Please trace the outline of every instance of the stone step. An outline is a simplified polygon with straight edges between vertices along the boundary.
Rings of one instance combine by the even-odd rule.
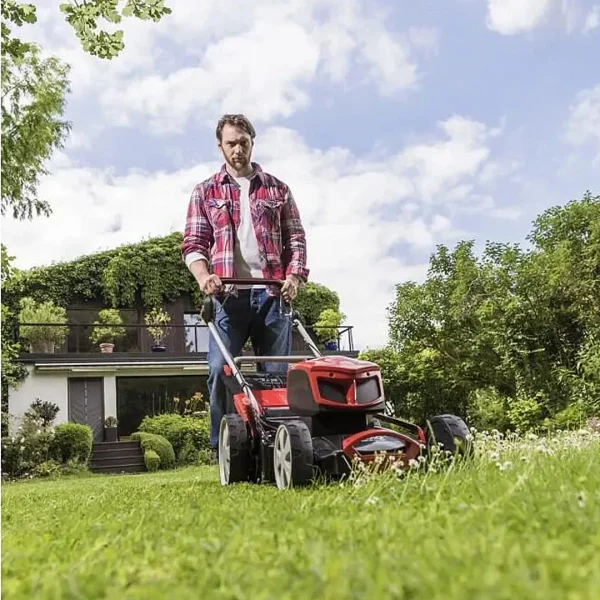
[[[132,456],[126,456],[107,457],[98,458],[93,456],[90,462],[90,466],[93,470],[97,467],[102,467],[119,466],[125,464],[138,464],[145,465],[144,459],[140,452],[136,455]]]
[[[139,473],[148,471],[147,470],[144,463],[140,464],[128,463],[130,464],[125,464],[106,466],[96,466],[90,468],[95,473]]]

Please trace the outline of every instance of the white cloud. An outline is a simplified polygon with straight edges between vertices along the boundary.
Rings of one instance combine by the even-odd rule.
[[[504,35],[513,35],[526,33],[553,22],[559,22],[564,24],[565,30],[570,33],[577,29],[582,13],[579,0],[487,0],[487,7],[486,24],[489,29]]]
[[[593,160],[600,166],[600,83],[592,88],[583,90],[576,96],[574,104],[570,108],[570,112],[567,124],[566,138],[568,142],[574,145],[583,145],[591,142],[591,146],[597,154]]]
[[[298,203],[308,236],[308,257],[312,280],[321,282],[338,291],[349,323],[355,326],[355,337],[358,347],[385,344],[387,333],[386,308],[393,299],[395,285],[407,279],[421,279],[427,271],[426,256],[437,243],[451,243],[458,235],[451,218],[457,206],[460,212],[478,212],[478,176],[490,161],[489,141],[498,131],[464,117],[454,116],[439,124],[440,134],[435,138],[410,145],[378,159],[356,156],[344,148],[317,149],[309,147],[298,133],[286,128],[270,127],[257,140],[255,157],[265,168],[289,184]],[[193,186],[219,168],[219,163],[207,162],[195,167],[171,172],[131,171],[124,175],[116,175],[110,170],[75,165],[62,153],[56,155],[51,175],[44,177],[39,195],[49,201],[54,211],[50,218],[38,218],[30,222],[5,221],[3,231],[5,243],[21,268],[58,261],[177,230],[182,232],[189,198]],[[421,255],[421,259],[405,259],[399,254],[398,247],[407,247]]]
[[[593,6],[589,13],[586,16],[584,25],[583,30],[586,34],[591,32],[600,27],[600,4],[598,4]]]
[[[139,120],[150,120],[153,131],[179,130],[191,119],[212,122],[217,114],[227,110],[243,111],[263,122],[290,115],[305,108],[310,102],[308,91],[312,83],[329,81],[351,87],[371,85],[382,94],[400,97],[419,83],[418,55],[434,52],[437,46],[437,32],[430,28],[412,28],[403,33],[390,30],[385,14],[378,13],[372,3],[365,0],[294,0],[284,3],[274,0],[257,0],[241,10],[236,0],[210,0],[199,7],[186,0],[171,0],[173,13],[157,24],[128,18],[118,26],[125,31],[125,49],[116,61],[103,61],[86,55],[55,4],[40,8],[40,26],[34,34],[48,51],[62,57],[72,65],[73,99],[100,103],[101,114],[110,124],[133,125]]]
[[[532,30],[540,24],[548,13],[553,0],[488,0],[487,26],[492,30],[505,35],[512,35]]]

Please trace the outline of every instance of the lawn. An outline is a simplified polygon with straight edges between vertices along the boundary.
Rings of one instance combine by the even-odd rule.
[[[595,599],[600,597],[600,434],[584,432],[557,435],[549,439],[483,439],[478,444],[478,456],[472,464],[435,472],[414,472],[403,478],[359,474],[347,483],[279,493],[274,487],[243,485],[221,488],[215,467],[195,467],[153,474],[102,476],[5,484],[2,491],[2,590],[4,599],[178,599],[394,599]]]

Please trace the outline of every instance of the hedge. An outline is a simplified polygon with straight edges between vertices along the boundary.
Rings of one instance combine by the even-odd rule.
[[[197,461],[198,451],[210,449],[210,434],[208,418],[199,418],[181,415],[177,413],[166,413],[157,416],[145,417],[139,427],[139,431],[163,436],[170,442],[173,447],[178,463],[183,464]]]
[[[163,436],[139,431],[131,434],[131,439],[135,441],[139,441],[144,452],[145,453],[150,450],[154,451],[160,459],[160,469],[167,469],[175,467],[175,455],[172,444]]]
[[[147,450],[144,454],[144,459],[146,467],[149,472],[153,472],[158,470],[160,466],[160,458],[158,454],[153,450]]]
[[[92,429],[87,425],[72,423],[62,423],[55,427],[55,435],[50,448],[51,455],[61,462],[75,461],[83,463],[87,463],[92,451],[93,439]]]

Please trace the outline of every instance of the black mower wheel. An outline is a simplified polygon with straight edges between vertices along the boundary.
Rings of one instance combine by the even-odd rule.
[[[468,458],[472,457],[474,450],[472,439],[469,429],[464,420],[457,416],[449,414],[444,414],[435,416],[428,420],[425,426],[425,432],[427,440],[427,454],[430,454],[430,449],[433,445],[437,444],[441,446],[441,450],[461,458]]]
[[[311,434],[306,424],[298,419],[280,424],[278,428],[275,437],[273,448],[273,463],[275,482],[279,490],[308,485],[313,477],[313,447]]]
[[[220,479],[222,485],[227,485],[238,482],[248,481],[250,478],[250,448],[248,432],[245,421],[237,414],[228,414],[223,416],[220,427],[219,440],[219,451],[218,455]]]

